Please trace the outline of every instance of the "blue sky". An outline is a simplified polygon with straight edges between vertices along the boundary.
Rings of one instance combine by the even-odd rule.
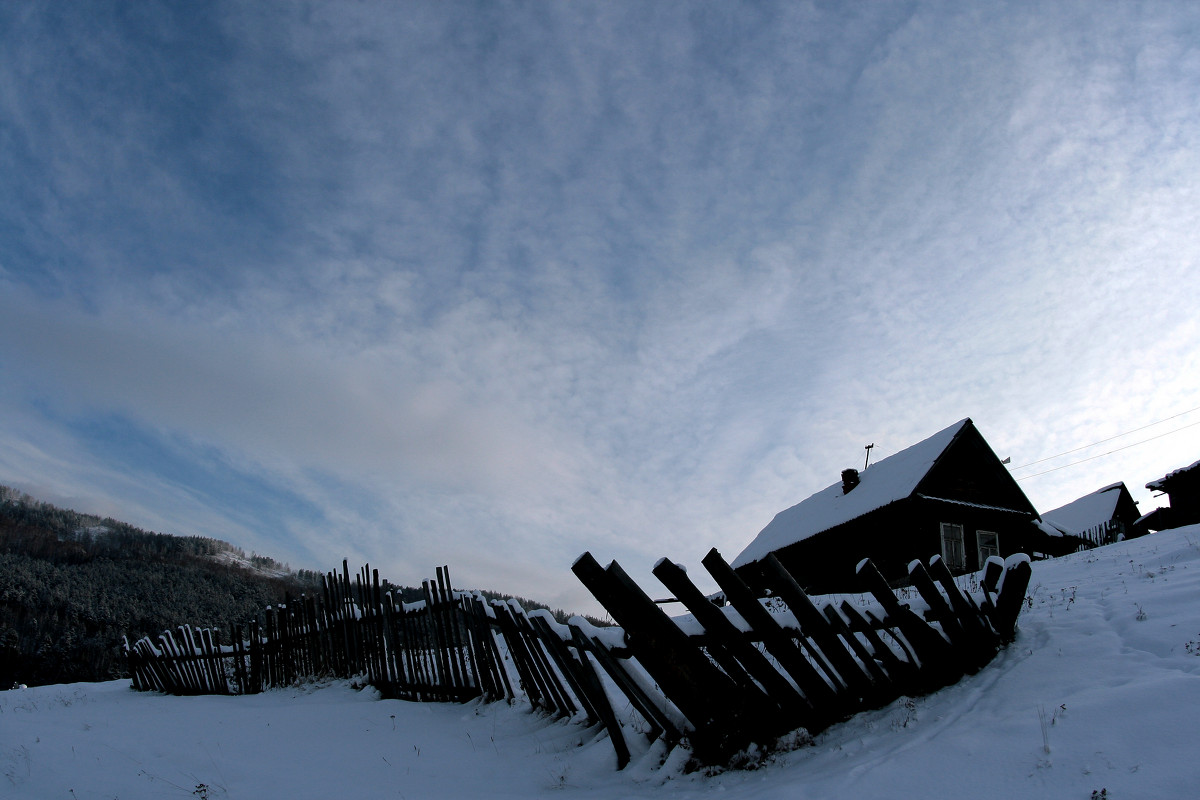
[[[590,609],[568,566],[585,549],[643,576],[660,555],[693,564],[713,545],[732,559],[778,511],[829,485],[873,443],[882,458],[968,416],[1014,466],[1085,448],[1013,473],[1042,511],[1120,479],[1151,509],[1145,482],[1200,458],[1200,236],[1200,6],[1187,3],[723,3],[25,3],[0,7],[0,480],[39,497],[165,532],[210,535],[309,569],[369,561],[397,581],[416,582],[446,562],[457,580]]]

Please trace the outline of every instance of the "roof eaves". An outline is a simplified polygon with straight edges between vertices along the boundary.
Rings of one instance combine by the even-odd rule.
[[[1165,485],[1173,479],[1180,475],[1188,473],[1200,466],[1200,461],[1196,461],[1192,465],[1175,470],[1156,480],[1150,482],[1146,484],[1146,488],[1156,491],[1165,491]]]
[[[927,495],[920,493],[913,495],[921,499],[987,510],[1004,512],[1025,515],[1029,514],[1028,510],[1011,508],[970,502],[966,501]]]

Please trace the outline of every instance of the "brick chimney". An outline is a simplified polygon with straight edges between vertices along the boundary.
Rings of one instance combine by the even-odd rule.
[[[843,494],[847,494],[860,483],[859,471],[852,468],[841,471]]]

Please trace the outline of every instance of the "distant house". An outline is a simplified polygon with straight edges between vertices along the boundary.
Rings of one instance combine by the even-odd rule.
[[[1169,507],[1156,509],[1142,518],[1142,523],[1150,530],[1163,530],[1193,524],[1200,523],[1200,460],[1188,466],[1174,471],[1159,479],[1146,483],[1146,489],[1167,493],[1169,500]]]
[[[857,590],[856,565],[869,556],[889,580],[905,580],[909,561],[941,555],[954,574],[978,570],[990,555],[1005,556],[1015,553],[1058,554],[1074,550],[1079,540],[1062,536],[1056,529],[1039,525],[1039,514],[968,417],[862,471],[844,470],[842,480],[778,514],[731,564],[751,585],[758,583],[762,560],[772,552],[810,593]]]
[[[1116,482],[1042,515],[1042,520],[1068,536],[1075,536],[1095,546],[1107,544],[1143,535],[1148,531],[1140,521],[1141,516],[1136,502],[1123,482]]]

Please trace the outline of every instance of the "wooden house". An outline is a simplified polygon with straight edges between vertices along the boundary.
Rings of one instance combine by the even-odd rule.
[[[1142,523],[1150,530],[1162,530],[1200,523],[1200,460],[1188,466],[1174,471],[1159,479],[1147,483],[1145,488],[1167,494],[1169,501],[1169,507],[1156,509],[1142,518]]]
[[[1123,482],[1116,482],[1042,515],[1043,521],[1069,536],[1075,536],[1086,541],[1092,546],[1099,546],[1143,535],[1148,532],[1141,520],[1141,516],[1136,502]]]
[[[1079,541],[1041,523],[1037,511],[976,428],[969,417],[862,470],[844,470],[842,480],[778,514],[731,564],[750,584],[757,584],[762,560],[772,552],[809,592],[817,593],[857,591],[856,566],[862,559],[870,557],[890,581],[903,582],[909,561],[940,555],[955,575],[980,569],[989,556],[1007,556],[1020,551],[1035,555],[1056,555],[1075,550]]]

